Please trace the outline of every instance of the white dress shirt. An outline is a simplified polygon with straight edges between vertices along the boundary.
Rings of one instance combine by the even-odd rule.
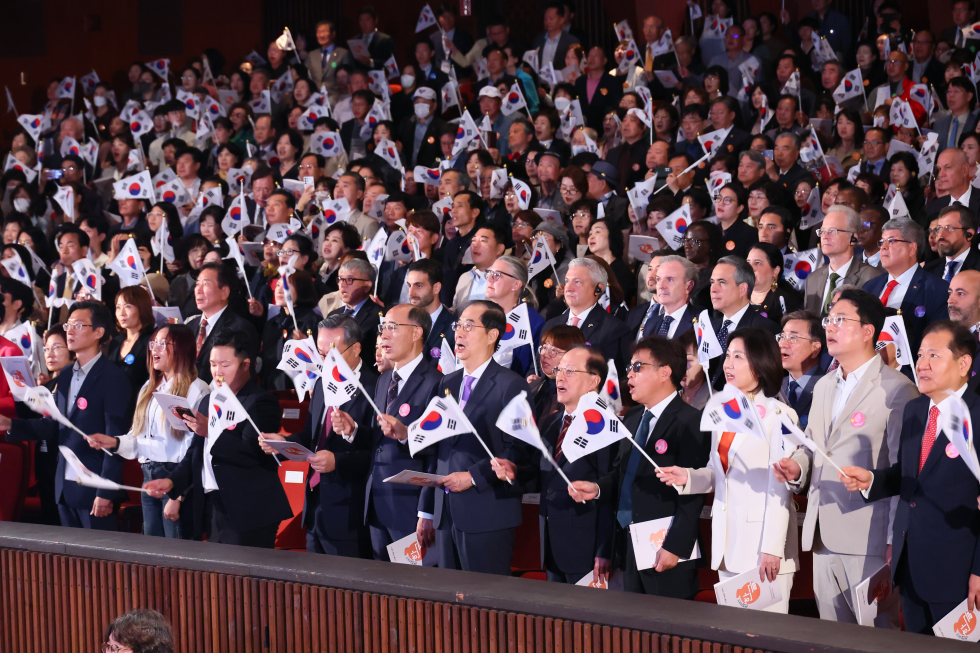
[[[573,323],[573,318],[579,318],[578,326],[581,327],[585,322],[587,317],[593,309],[598,304],[595,303],[587,309],[582,313],[578,315],[573,314],[571,309],[569,306],[569,316],[566,324],[570,326],[576,326]]]
[[[836,371],[836,389],[834,397],[833,412],[833,423],[836,423],[837,419],[857,385],[872,363],[877,355],[876,353],[858,368],[848,374],[845,380],[843,373],[843,368],[838,367]]]
[[[970,202],[972,190],[972,184],[967,186],[967,189],[963,195],[959,197],[953,197],[950,193],[950,206],[957,202],[966,207],[970,207]]]
[[[970,249],[968,246],[961,254],[952,259],[946,258],[945,261],[945,265],[943,271],[943,278],[945,279],[949,269],[949,265],[953,263],[953,275],[957,274],[961,269],[966,257],[969,253]]]
[[[398,386],[398,393],[402,392],[407,381],[407,380],[418,366],[423,358],[423,354],[421,352],[417,357],[399,369],[396,365],[394,369],[398,372],[399,379]]]
[[[723,326],[725,321],[732,321],[728,329],[729,335],[735,330],[751,304],[747,303],[741,309],[731,316],[723,316],[722,325]]]
[[[894,280],[898,282],[898,285],[894,287],[888,298],[887,307],[891,308],[900,309],[906,293],[910,286],[912,278],[915,273],[915,271],[919,269],[918,265],[913,264],[910,268],[901,274],[897,278],[889,274],[885,287],[880,296],[883,296],[890,282]]]
[[[220,317],[227,309],[227,305],[206,319],[207,321],[205,338],[209,337],[216,323]],[[194,334],[196,339],[200,324],[199,320],[194,330]],[[205,319],[204,315],[202,314],[200,319]]]
[[[480,379],[493,358],[490,358],[471,373],[467,372],[464,367],[463,381],[460,387],[460,407],[464,408],[467,402],[462,400],[462,395],[465,384],[466,377],[470,376],[475,378],[471,387],[471,397],[479,382]]]
[[[673,313],[669,314],[672,320],[668,330],[667,337],[672,339],[676,332],[687,306],[686,304],[682,304],[680,308]],[[744,310],[743,308],[742,314],[744,314]]]
[[[471,301],[482,300],[486,298],[487,280],[486,275],[486,271],[481,271],[476,268],[469,270],[472,277],[468,299]]]
[[[833,292],[833,290],[830,286],[830,273],[835,273],[839,275],[837,282],[838,285],[842,284],[844,278],[847,274],[854,259],[853,255],[848,261],[837,270],[834,270],[828,262],[828,274],[821,300],[821,308],[826,301],[829,293]]]

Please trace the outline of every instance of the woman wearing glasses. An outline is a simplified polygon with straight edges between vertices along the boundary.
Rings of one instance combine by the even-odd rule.
[[[784,278],[783,272],[784,260],[783,255],[776,246],[766,242],[759,242],[751,249],[747,261],[752,267],[755,274],[755,285],[749,301],[758,307],[762,316],[778,323],[785,314],[799,309],[802,305],[802,293],[793,288]]]
[[[571,235],[575,238],[575,242],[570,242],[570,248],[575,254],[574,258],[584,257],[588,250],[588,239],[591,227],[597,218],[598,203],[592,199],[587,197],[577,201],[570,206]]]
[[[127,459],[138,458],[141,464],[145,482],[168,477],[193,444],[194,435],[190,431],[174,429],[154,394],[160,393],[185,397],[190,408],[196,408],[201,397],[209,392],[209,385],[198,378],[195,365],[196,343],[192,329],[184,325],[168,325],[155,330],[149,342],[148,381],[142,385],[137,401],[131,429],[128,433],[117,438],[101,434],[92,434],[90,443],[95,449],[117,449],[117,453]],[[192,495],[176,500],[166,498],[156,499],[142,493],[144,534],[190,540],[193,536],[193,509],[183,505]]]
[[[512,236],[514,244],[514,248],[513,253],[515,257],[520,258],[525,265],[529,262],[535,245],[532,236],[535,228],[542,222],[542,218],[532,210],[518,212],[513,221],[512,228]]]
[[[780,421],[784,417],[797,426],[798,420],[795,410],[774,398],[779,394],[783,373],[779,349],[771,333],[755,326],[735,330],[731,335],[723,366],[726,381],[738,389],[755,405],[761,424],[761,434],[713,431],[709,467],[698,469],[665,466],[658,474],[661,481],[676,488],[680,495],[715,493],[712,515],[712,539],[711,566],[718,571],[721,582],[749,571],[757,572],[759,579],[779,583],[782,599],[764,611],[787,613],[794,572],[798,565],[798,529],[794,504],[788,485],[777,482],[770,469],[796,447],[783,441]]]
[[[541,345],[538,349],[540,373],[528,375],[526,379],[530,387],[529,396],[540,422],[559,409],[556,394],[556,369],[565,353],[573,346],[586,343],[584,335],[579,328],[566,325],[556,325],[544,332],[541,338]]]
[[[533,358],[532,346],[536,351],[540,342],[541,331],[545,321],[536,309],[537,299],[527,287],[527,268],[521,260],[511,256],[501,256],[491,265],[486,274],[487,281],[486,298],[497,303],[508,317],[508,327],[502,336],[499,348],[493,357],[497,363],[516,372],[523,377],[539,371],[540,367]],[[521,303],[525,303],[528,319],[527,323],[511,318],[511,314]],[[516,347],[509,344],[523,335],[531,339],[531,344],[522,344]],[[526,334],[521,334],[525,330],[530,332]]]
[[[743,186],[737,182],[732,182],[723,187],[715,197],[715,213],[719,220],[719,224],[723,232],[722,239],[726,255],[736,255],[745,258],[753,244],[758,241],[758,231],[745,222],[747,215],[747,202],[746,193]]]
[[[108,357],[126,376],[132,388],[142,387],[149,375],[147,364],[147,344],[155,325],[155,320],[152,310],[152,301],[148,291],[142,286],[130,286],[121,289],[117,294],[115,308],[116,324],[119,334],[112,338],[109,345]]]

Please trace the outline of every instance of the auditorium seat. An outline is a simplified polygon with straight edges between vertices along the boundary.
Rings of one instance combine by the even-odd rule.
[[[124,532],[137,533],[142,533],[142,493],[129,490],[127,499],[121,503],[118,512],[119,530]],[[126,460],[123,469],[122,484],[133,487],[143,487],[143,472],[138,459]]]
[[[306,535],[302,523],[302,513],[305,496],[305,490],[306,476],[309,470],[309,463],[289,461],[280,457],[282,464],[278,469],[279,477],[285,491],[294,516],[281,522],[277,534],[275,548],[280,549],[296,549],[305,550],[306,544]]]
[[[528,571],[539,571],[543,569],[540,546],[539,507],[537,500],[538,495],[527,494],[522,505],[522,524],[517,527],[515,535],[515,544],[512,557],[512,575],[521,576]]]
[[[14,521],[18,520],[24,497],[26,480],[24,473],[25,448],[18,444],[5,444],[0,444],[0,521]]]
[[[279,403],[282,411],[282,415],[280,431],[285,434],[291,434],[296,433],[302,430],[305,424],[309,408],[309,401],[300,402],[296,400],[294,395],[293,399],[279,398]]]

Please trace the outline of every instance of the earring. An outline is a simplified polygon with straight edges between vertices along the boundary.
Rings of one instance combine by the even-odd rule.
[[[778,286],[777,281],[778,280],[774,278],[771,284],[771,289],[772,291],[776,291]]]

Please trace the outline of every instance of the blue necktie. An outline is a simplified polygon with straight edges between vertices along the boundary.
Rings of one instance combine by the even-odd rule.
[[[947,262],[947,269],[945,274],[944,279],[947,283],[951,282],[954,275],[954,271],[956,267],[956,263],[953,261]]]
[[[642,455],[634,446],[631,450],[621,488],[621,494],[617,514],[617,520],[625,530],[632,521],[632,487]],[[649,436],[650,426],[653,416],[650,410],[645,410],[635,439],[639,448],[644,448]]]
[[[796,408],[797,403],[799,396],[800,386],[795,380],[790,380],[788,385],[789,393],[788,397],[791,407]]]
[[[956,148],[956,136],[958,128],[958,118],[954,117],[954,119],[951,125],[950,130],[948,137],[947,148]]]
[[[668,315],[664,317],[659,329],[658,335],[663,336],[667,336],[672,322],[674,318]]]

